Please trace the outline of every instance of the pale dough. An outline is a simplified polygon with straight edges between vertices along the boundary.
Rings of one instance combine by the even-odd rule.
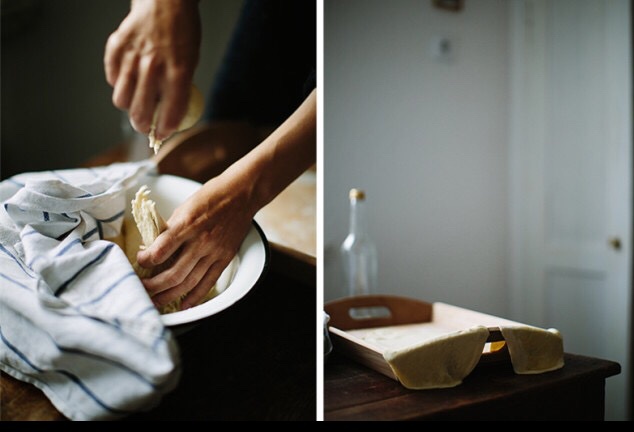
[[[125,237],[125,249],[127,258],[132,264],[135,271],[140,278],[150,277],[169,267],[172,261],[168,261],[151,269],[146,269],[140,266],[136,260],[137,252],[142,248],[149,246],[167,227],[165,221],[157,211],[155,202],[150,199],[150,190],[144,185],[138,191],[132,201],[132,213],[134,220],[126,219],[124,223]],[[225,269],[216,283],[199,303],[203,303],[223,292],[232,282],[239,266],[240,258],[236,256]],[[160,309],[162,314],[180,311],[180,298]]]
[[[518,374],[536,374],[555,370],[564,366],[563,338],[557,329],[543,329],[442,303],[433,303],[433,318],[432,322],[364,329],[349,330],[347,333],[356,338],[375,351],[381,353],[397,378],[406,387],[412,389],[426,389],[452,387],[458,385],[477,365],[485,349],[489,332],[488,328],[499,328],[504,338],[504,342],[494,342],[488,351],[495,351],[506,343],[514,371]]]
[[[408,389],[424,389],[453,387],[459,385],[466,376],[474,369],[478,362],[489,334],[487,327],[477,326],[472,328],[436,337],[419,344],[401,349],[384,351],[383,356],[400,382]]]
[[[435,323],[419,323],[364,329],[349,330],[348,333],[381,351],[389,350],[393,351],[408,348],[414,345],[419,345],[424,341],[449,334],[459,330],[445,325],[439,325]]]
[[[151,269],[147,269],[140,266],[136,261],[136,253],[140,250],[152,244],[153,242],[167,227],[165,221],[157,211],[155,202],[149,198],[150,194],[149,188],[144,184],[137,192],[131,203],[131,208],[136,227],[136,229],[129,230],[136,233],[128,241],[129,251],[128,259],[132,255],[132,262],[134,270],[140,278],[147,278],[159,273],[170,265],[171,261],[165,263]],[[140,241],[139,243],[132,243]]]
[[[204,106],[204,97],[196,85],[192,84],[190,90],[187,109],[177,128],[176,132],[180,132],[190,128],[199,120],[203,112]],[[153,149],[154,153],[157,154],[164,141],[162,140],[157,140],[155,133],[158,116],[159,108],[158,105],[154,113],[149,135],[148,134],[149,143],[149,147]]]
[[[563,351],[563,339],[559,331],[555,329],[544,330],[544,329],[527,326],[516,326],[514,327],[500,327],[501,332],[507,344],[514,371],[518,374],[537,374],[554,370],[559,369],[564,366]]]

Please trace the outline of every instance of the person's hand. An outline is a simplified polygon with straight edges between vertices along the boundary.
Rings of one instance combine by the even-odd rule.
[[[152,278],[142,280],[156,307],[161,307],[185,295],[181,303],[181,310],[196,305],[216,282],[222,272],[234,257],[248,232],[255,214],[316,161],[316,91],[314,90],[291,116],[261,143],[219,175],[210,180],[198,191],[177,208],[167,222],[167,229],[148,247],[137,254],[137,261],[143,268],[151,268],[169,261],[168,267]]]
[[[150,268],[162,263],[173,256],[174,263],[165,270],[151,278],[142,280],[156,307],[161,307],[187,294],[181,303],[181,309],[184,310],[197,304],[213,286],[225,268],[235,256],[250,227],[254,213],[245,206],[249,199],[247,190],[239,185],[249,184],[244,178],[239,183],[230,175],[222,175],[207,182],[203,187],[177,208],[167,222],[168,228],[147,248],[137,254],[137,261],[143,267]]]
[[[148,134],[153,120],[153,115],[160,100],[155,136],[158,140],[166,139],[175,131],[186,110],[193,74],[198,62],[201,28],[198,7],[198,0],[133,0],[129,13],[115,32],[110,35],[106,44],[104,63],[107,82],[113,87],[112,102],[118,108],[128,111],[132,125],[139,133]]]

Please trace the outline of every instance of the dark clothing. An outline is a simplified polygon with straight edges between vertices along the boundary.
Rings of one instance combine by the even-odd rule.
[[[314,0],[246,0],[219,72],[209,93],[205,117],[207,121],[220,120],[245,120],[257,125],[277,126],[290,116],[316,86],[316,4]]]

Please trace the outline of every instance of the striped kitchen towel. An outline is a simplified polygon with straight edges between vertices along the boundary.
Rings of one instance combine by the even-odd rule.
[[[0,345],[0,369],[13,377],[33,384],[42,390],[60,412],[72,420],[116,419],[155,406],[163,395],[174,388],[179,379],[179,358],[177,346],[171,332],[167,330],[121,248],[110,240],[120,234],[127,201],[126,190],[139,187],[139,176],[156,171],[150,161],[117,164],[91,169],[64,170],[16,175],[0,183]]]

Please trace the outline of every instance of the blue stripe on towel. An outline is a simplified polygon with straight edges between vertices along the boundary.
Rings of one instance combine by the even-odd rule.
[[[17,285],[22,288],[29,290],[31,289],[27,286],[16,280],[15,280],[8,276],[2,273],[0,273],[0,277],[1,277]]]
[[[75,375],[65,370],[58,369],[52,370],[44,370],[38,367],[27,358],[25,354],[7,340],[0,326],[0,338],[7,347],[12,351],[23,361],[34,370],[39,373],[51,372],[52,373],[57,373],[65,376],[77,385],[96,403],[104,409],[113,413],[122,415],[131,414],[135,411],[122,410],[117,408],[111,407],[105,403],[96,395]]]
[[[33,229],[33,230],[27,232],[21,235],[22,239],[24,237],[39,233],[37,230]]]
[[[61,213],[61,215],[74,222],[78,222],[78,219],[74,217],[69,216],[67,213]]]
[[[98,232],[98,228],[95,228],[93,229],[82,236],[82,240],[84,241],[91,237],[94,234]]]
[[[97,219],[101,222],[108,223],[113,221],[121,217],[125,214],[125,210],[123,210],[110,217],[105,219]]]
[[[105,219],[96,219],[96,223],[98,232],[99,234],[99,238],[102,239],[104,238],[103,231],[103,223],[109,223],[114,221],[124,216],[125,212],[125,210],[123,210]]]
[[[109,326],[114,327],[118,330],[121,330],[115,325],[113,325],[113,323],[101,318],[91,316],[83,315],[76,307],[72,307],[73,311],[77,312],[77,315],[72,315],[75,317],[88,319],[95,322]]]
[[[100,253],[97,257],[89,262],[85,265],[70,278],[59,287],[55,291],[55,295],[57,296],[61,295],[64,290],[85,270],[94,264],[106,255],[115,244],[110,244],[102,251]]]
[[[158,386],[145,377],[140,373],[132,369],[125,365],[114,360],[96,355],[96,354],[80,350],[76,348],[72,348],[66,347],[59,345],[51,338],[52,341],[56,346],[59,350],[65,353],[73,354],[81,356],[86,357],[107,363],[118,368],[125,370],[138,379],[154,389],[159,389],[163,386]]]
[[[74,230],[74,228],[71,228],[70,230],[62,234],[55,238],[55,240],[62,241],[70,234],[70,232]]]
[[[148,312],[149,312],[156,309],[156,306],[152,305],[144,309],[138,314],[136,318],[139,318]]]
[[[43,370],[33,364],[26,356],[7,340],[2,331],[1,326],[0,329],[0,338],[6,346],[10,349],[19,357],[29,366],[33,369],[38,372],[43,372]]]
[[[61,251],[57,253],[57,257],[61,256],[67,252],[71,247],[78,243],[81,243],[83,240],[79,238],[76,238],[64,247]]]
[[[33,276],[27,272],[20,260],[19,260],[8,250],[1,244],[0,245],[0,250],[2,251],[12,258],[24,272],[25,274],[31,278],[35,278]]]
[[[161,342],[164,341],[167,332],[167,328],[165,327],[163,327],[161,334],[157,337],[152,345],[152,348],[155,352]]]
[[[16,209],[22,212],[25,212],[25,210],[18,206],[14,204],[11,204],[11,207]],[[8,213],[9,211],[9,203],[5,203],[4,206],[6,212]]]
[[[137,274],[133,271],[129,271],[131,272],[127,273],[107,288],[104,291],[104,292],[97,297],[84,303],[78,305],[77,307],[80,308],[92,304],[96,303],[103,299],[107,295],[118,286],[126,279]]]
[[[32,259],[30,263],[27,263],[27,266],[32,269],[34,263],[40,259],[42,259],[45,257],[42,255],[37,255]]]

